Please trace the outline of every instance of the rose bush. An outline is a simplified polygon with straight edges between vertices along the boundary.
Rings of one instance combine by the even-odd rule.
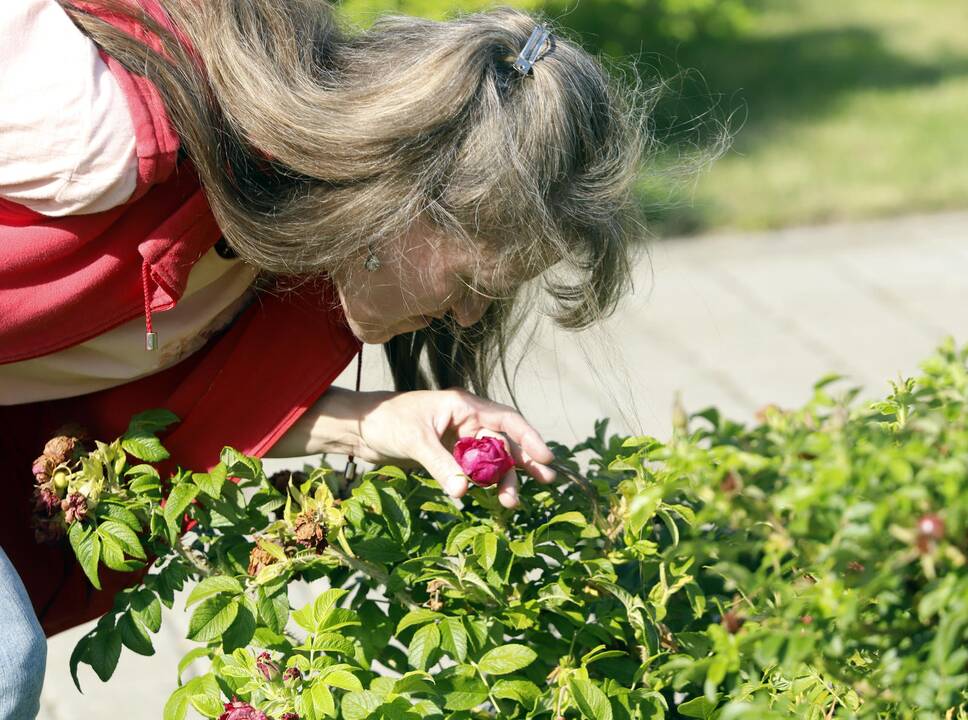
[[[889,396],[873,405],[856,404],[856,388],[835,392],[834,378],[823,379],[801,410],[766,409],[751,428],[726,420],[711,408],[680,420],[671,439],[609,437],[601,421],[593,437],[573,448],[555,446],[560,481],[553,487],[524,482],[519,509],[504,509],[488,489],[474,488],[462,502],[451,501],[428,478],[386,466],[348,485],[327,467],[302,476],[266,478],[258,461],[225,448],[220,463],[205,473],[181,470],[163,479],[152,465],[166,455],[155,434],[175,419],[162,411],[136,417],[124,438],[43,470],[38,492],[61,492],[48,485],[55,469],[68,474],[63,497],[85,497],[84,515],[39,503],[42,521],[64,528],[89,578],[96,584],[99,564],[132,571],[156,557],[142,583],[118,595],[115,606],[77,646],[71,664],[88,663],[103,680],[111,676],[124,649],[150,655],[162,610],[185,587],[192,649],[179,664],[163,717],[174,720],[197,714],[210,718],[343,719],[589,718],[611,720],[658,718],[968,718],[968,352],[948,344],[924,364],[923,376],[895,384]],[[326,577],[329,586],[304,607],[290,607],[289,584]]]

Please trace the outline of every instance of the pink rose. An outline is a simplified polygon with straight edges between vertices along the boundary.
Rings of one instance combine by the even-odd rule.
[[[234,699],[224,705],[225,712],[220,716],[218,720],[269,720],[268,716],[247,703]]]
[[[465,437],[458,440],[454,447],[453,455],[461,467],[462,471],[477,485],[481,487],[489,487],[495,485],[514,465],[514,461],[506,449],[504,444],[500,439],[490,436],[485,436],[479,438]]]

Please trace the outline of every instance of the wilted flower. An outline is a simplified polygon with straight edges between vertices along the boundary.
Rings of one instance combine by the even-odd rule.
[[[296,682],[302,678],[302,673],[297,667],[293,666],[286,668],[282,675],[284,682]]]
[[[58,513],[61,509],[61,498],[55,491],[51,483],[44,484],[35,486],[33,496],[35,507],[37,511],[48,516],[52,516]]]
[[[320,521],[315,512],[307,510],[297,516],[293,522],[293,528],[296,541],[303,546],[314,549],[318,553],[322,553],[328,545],[326,525]]]
[[[47,442],[44,448],[44,454],[52,461],[55,466],[74,460],[76,451],[78,447],[78,439],[74,437],[65,435],[60,435],[53,438]]]
[[[278,665],[272,659],[268,652],[262,652],[257,656],[256,663],[257,668],[267,680],[271,681],[275,679],[279,676],[279,672]]]
[[[247,571],[250,576],[255,577],[265,567],[277,562],[277,558],[256,544],[252,549],[249,556],[249,563]]]
[[[280,720],[300,720],[298,715],[293,712],[285,712],[280,718]]]
[[[271,720],[266,714],[247,703],[234,698],[231,702],[223,704],[225,712],[219,716],[218,720]]]
[[[50,479],[50,475],[53,471],[55,464],[47,455],[42,455],[33,462],[32,468],[32,472],[37,483],[45,483]]]
[[[81,521],[86,518],[88,511],[87,499],[79,493],[71,493],[64,500],[60,501],[60,505],[65,514],[65,520],[68,525],[72,524],[77,521]]]
[[[467,437],[459,439],[455,445],[453,455],[461,467],[462,471],[476,484],[481,487],[490,487],[497,483],[514,465],[514,461],[500,439],[490,436],[485,436],[480,438]]]

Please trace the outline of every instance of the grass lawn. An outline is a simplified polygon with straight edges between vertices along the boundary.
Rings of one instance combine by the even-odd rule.
[[[716,104],[711,117],[723,119],[733,112],[734,141],[730,151],[708,169],[670,193],[648,192],[655,200],[654,229],[663,234],[723,229],[757,229],[913,212],[968,207],[968,3],[964,0],[764,0],[762,8],[740,36],[662,51],[655,65],[665,75],[673,65],[699,71],[688,76],[658,108],[659,130],[673,144],[690,134],[683,130],[669,131],[672,117],[693,117]],[[662,178],[647,183],[651,189],[669,186]],[[667,153],[656,166],[676,163]]]

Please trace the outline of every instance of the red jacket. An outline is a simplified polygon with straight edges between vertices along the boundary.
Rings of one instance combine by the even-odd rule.
[[[360,349],[336,303],[332,286],[325,282],[291,294],[265,296],[242,313],[227,331],[178,365],[139,381],[81,397],[0,408],[0,477],[3,481],[0,508],[0,543],[24,580],[46,632],[50,635],[106,612],[116,591],[132,580],[132,575],[106,572],[103,592],[94,592],[65,548],[37,545],[29,528],[32,461],[56,428],[68,421],[80,422],[95,438],[107,441],[122,433],[131,414],[153,407],[168,407],[182,420],[164,439],[174,462],[200,471],[216,463],[224,444],[261,457],[325,390]],[[173,308],[183,294],[192,265],[221,237],[191,164],[177,161],[178,142],[156,89],[146,80],[128,72],[109,56],[104,58],[125,94],[136,132],[139,169],[137,189],[128,204],[99,214],[48,219],[14,203],[0,200],[0,364],[32,358],[75,345],[143,314]],[[138,26],[122,25],[128,31],[152,42]],[[152,0],[142,0],[149,12],[163,20]]]

